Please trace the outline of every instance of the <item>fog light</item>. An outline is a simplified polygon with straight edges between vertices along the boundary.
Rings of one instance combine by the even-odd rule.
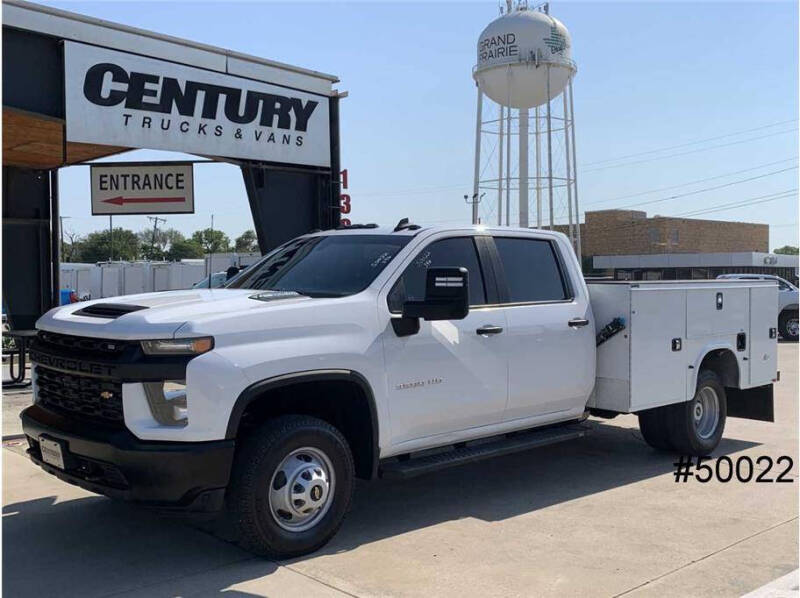
[[[180,381],[146,382],[143,385],[151,413],[156,421],[162,425],[177,426],[185,426],[188,422],[188,414],[186,388],[185,380]]]

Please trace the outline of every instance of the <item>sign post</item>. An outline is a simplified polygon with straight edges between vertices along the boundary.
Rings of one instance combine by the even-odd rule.
[[[191,162],[116,163],[91,164],[91,193],[92,215],[145,214],[177,214],[194,213],[193,166]]]

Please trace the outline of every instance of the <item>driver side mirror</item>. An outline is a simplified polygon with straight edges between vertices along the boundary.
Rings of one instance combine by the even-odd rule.
[[[425,299],[421,301],[406,301],[403,305],[402,315],[404,319],[409,318],[421,318],[427,321],[464,319],[468,315],[469,309],[469,295],[468,272],[465,267],[449,267],[445,268],[431,268],[427,270]]]

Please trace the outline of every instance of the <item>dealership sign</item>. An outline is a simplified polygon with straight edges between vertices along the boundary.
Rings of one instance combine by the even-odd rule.
[[[330,166],[329,114],[327,97],[206,70],[67,41],[65,47],[66,141],[136,148],[152,148],[212,156],[239,158],[301,165]]]
[[[104,163],[91,165],[91,199],[93,215],[194,213],[193,172],[191,162],[154,162],[152,163]]]

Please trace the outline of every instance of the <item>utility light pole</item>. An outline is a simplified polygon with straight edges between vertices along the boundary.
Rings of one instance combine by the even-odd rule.
[[[214,218],[214,214],[212,212],[211,217],[211,225],[209,243],[208,273],[208,288],[211,289],[212,273],[213,249]]]
[[[63,256],[65,252],[64,238],[63,233],[63,220],[72,218],[68,216],[59,216],[59,235],[61,251],[61,256]]]
[[[157,228],[159,222],[166,223],[166,219],[155,216],[148,216],[149,220],[153,221],[153,231],[151,245],[151,250],[154,252],[156,240]]]

